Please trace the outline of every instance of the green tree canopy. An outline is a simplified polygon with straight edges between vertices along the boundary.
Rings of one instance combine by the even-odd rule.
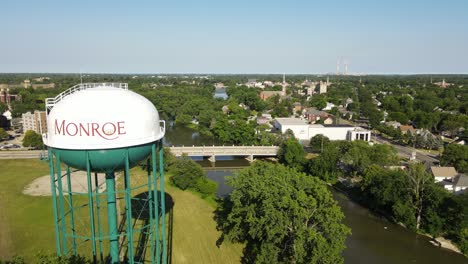
[[[450,144],[446,146],[444,151],[440,160],[442,165],[449,165],[454,166],[457,170],[459,172],[464,172],[462,173],[468,172],[468,146],[454,144]]]
[[[343,263],[343,257],[341,253],[345,247],[344,241],[351,230],[342,223],[344,216],[337,203],[333,198],[325,183],[317,178],[308,176],[282,165],[263,162],[254,162],[251,167],[241,171],[239,175],[230,179],[229,183],[234,189],[231,194],[229,202],[223,205],[217,212],[218,228],[223,231],[222,238],[226,237],[233,242],[246,243],[243,258],[243,263]]]
[[[35,149],[41,148],[45,145],[43,145],[42,136],[35,132],[35,131],[30,130],[26,131],[26,132],[22,143],[24,147],[34,148]]]
[[[201,166],[186,156],[182,156],[184,157],[175,160],[169,170],[173,175],[170,179],[173,184],[183,190],[190,188],[195,188],[197,185],[197,181],[206,177],[204,172]]]
[[[296,138],[292,137],[287,139],[281,144],[278,152],[278,156],[279,162],[285,165],[295,169],[302,172],[305,161],[305,157],[306,153],[303,147]]]
[[[310,139],[309,145],[314,152],[323,152],[323,149],[327,147],[327,146],[330,142],[330,139],[322,134],[317,134],[319,135],[316,135]]]

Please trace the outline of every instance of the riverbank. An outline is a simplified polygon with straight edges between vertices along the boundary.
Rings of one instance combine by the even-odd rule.
[[[367,209],[377,218],[384,219],[390,223],[396,224],[405,229],[411,232],[412,231],[401,223],[397,223],[393,218],[384,212],[380,211],[375,211],[371,210],[364,204],[358,198],[357,193],[353,192],[353,188],[348,187],[341,182],[337,182],[336,184],[330,185],[334,190],[339,192],[343,194],[351,200]],[[455,252],[464,256],[468,257],[462,253],[458,246],[448,239],[443,237],[439,237],[435,238],[429,234],[422,232],[414,232],[415,235],[421,235],[426,237],[430,239],[429,243],[434,246]]]

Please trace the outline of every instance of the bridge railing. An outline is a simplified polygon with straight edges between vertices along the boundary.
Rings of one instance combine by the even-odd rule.
[[[188,146],[176,147],[174,146],[169,149],[174,155],[179,156],[183,154],[186,154],[190,156],[194,156],[201,155],[199,156],[218,155],[225,155],[229,156],[234,155],[276,155],[278,151],[279,147],[275,146]]]

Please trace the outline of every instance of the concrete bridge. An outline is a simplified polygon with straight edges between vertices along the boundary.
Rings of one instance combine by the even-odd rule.
[[[168,147],[173,155],[178,156],[186,155],[190,157],[209,157],[208,159],[212,162],[216,162],[216,156],[237,156],[246,157],[248,161],[253,161],[255,156],[270,157],[277,156],[279,148],[278,146],[180,146]],[[0,159],[24,159],[47,158],[47,151],[41,150],[31,150],[27,151],[23,150],[16,150],[12,151],[0,151]]]
[[[241,156],[246,157],[248,161],[253,161],[255,156],[277,156],[279,148],[278,146],[187,146],[177,147],[173,146],[169,148],[173,155],[178,156],[186,155],[190,157],[198,156],[199,157],[209,157],[208,160],[212,162],[216,162],[216,156]]]

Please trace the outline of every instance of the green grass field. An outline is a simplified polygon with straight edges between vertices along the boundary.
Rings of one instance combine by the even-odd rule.
[[[34,197],[23,195],[21,190],[34,179],[48,174],[48,168],[47,163],[36,160],[28,160],[0,160],[0,259],[8,259],[15,255],[21,255],[30,261],[38,251],[53,253],[55,249],[52,209],[50,197]],[[242,252],[242,245],[225,243],[218,248],[215,244],[219,236],[213,217],[214,208],[212,204],[202,199],[194,193],[180,190],[166,183],[166,191],[174,200],[173,215],[172,250],[172,263],[239,263]],[[145,173],[137,167],[131,171],[132,177],[143,179]]]

